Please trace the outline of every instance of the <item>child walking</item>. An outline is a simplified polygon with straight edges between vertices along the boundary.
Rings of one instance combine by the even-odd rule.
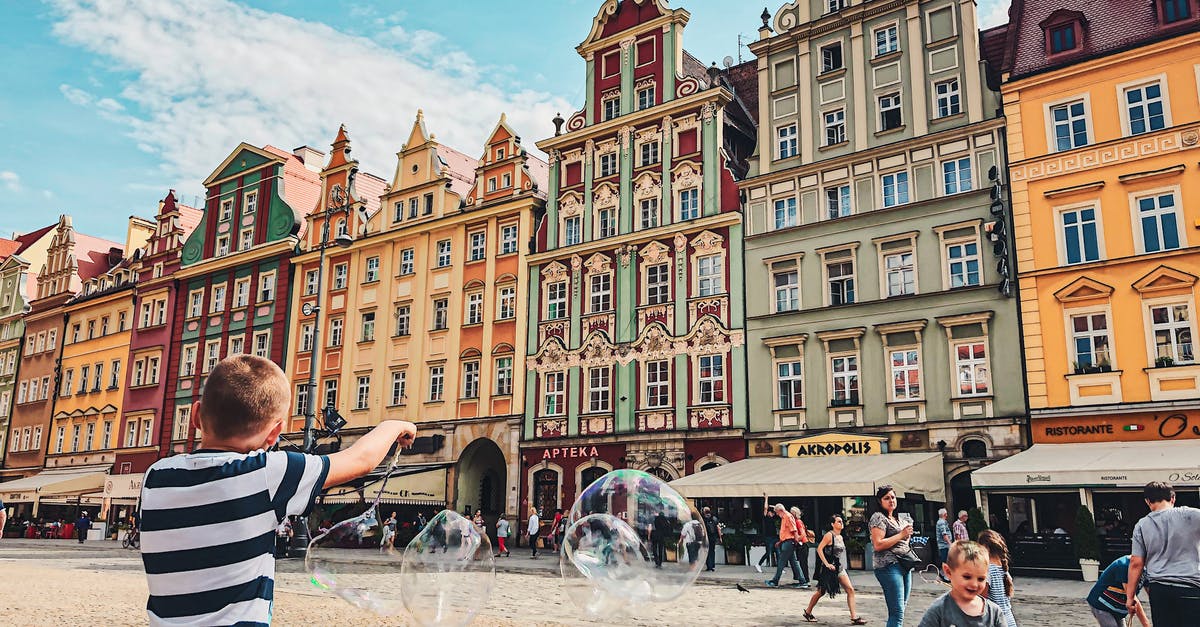
[[[951,545],[944,568],[945,574],[950,580],[951,590],[934,601],[922,618],[918,627],[1006,627],[1002,609],[984,596],[988,580],[988,568],[990,557],[987,549],[977,543],[969,541],[956,541]]]
[[[384,459],[393,443],[409,447],[415,438],[416,426],[406,421],[386,420],[347,449],[328,455],[309,455],[287,451],[267,451],[276,443],[290,412],[290,385],[282,370],[269,360],[248,355],[233,355],[215,366],[205,382],[200,400],[192,406],[192,426],[202,434],[200,448],[189,454],[182,454],[154,462],[145,475],[142,491],[142,556],[150,590],[147,611],[151,626],[266,624],[271,623],[275,566],[273,553],[276,527],[290,515],[306,515],[323,487],[341,484],[370,472]]]
[[[978,541],[989,553],[988,577],[987,598],[998,605],[1004,614],[1006,627],[1018,627],[1011,605],[1011,598],[1013,594],[1013,583],[1009,568],[1010,557],[1005,540],[999,533],[991,529],[987,529],[979,534]]]

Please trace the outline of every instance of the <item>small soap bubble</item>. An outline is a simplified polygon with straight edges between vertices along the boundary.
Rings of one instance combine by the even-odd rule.
[[[377,508],[373,506],[362,514],[338,523],[312,540],[306,553],[305,566],[311,581],[315,586],[339,597],[355,606],[383,616],[401,615],[405,609],[398,585],[403,553],[392,547],[389,530],[377,514]]]
[[[489,537],[470,520],[451,510],[443,510],[432,519],[405,548],[400,569],[400,593],[407,608],[418,623],[425,626],[460,626],[469,624],[487,603],[494,588],[496,578],[494,557]]]
[[[632,469],[611,471],[593,483],[580,494],[567,516],[569,522],[560,559],[560,569],[568,595],[592,618],[605,618],[643,603],[670,601],[680,596],[699,576],[709,549],[707,538],[699,516],[675,490],[653,475]]]

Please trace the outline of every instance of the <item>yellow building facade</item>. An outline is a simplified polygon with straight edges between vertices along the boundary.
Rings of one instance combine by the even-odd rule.
[[[355,240],[348,248],[330,247],[326,252],[324,286],[319,288],[318,262],[324,212],[335,188],[346,189],[349,172],[358,165],[345,157],[350,141],[341,130],[322,176],[322,201],[308,219],[304,253],[292,259],[295,271],[288,364],[296,395],[292,430],[303,428],[315,335],[320,341],[317,388],[313,394],[317,413],[332,405],[347,421],[343,437],[352,438],[387,418],[402,418],[418,423],[418,440],[406,459],[418,471],[406,482],[445,486],[419,498],[397,498],[395,505],[423,506],[441,504],[460,510],[469,505],[491,515],[516,512],[516,476],[523,400],[526,318],[525,260],[535,212],[544,204],[545,164],[527,155],[503,117],[487,139],[480,160],[436,142],[419,111],[410,135],[398,154],[397,168],[390,183],[359,172],[352,191],[364,210],[330,216],[330,241],[343,232]],[[317,293],[323,294],[320,334],[314,334],[315,317],[302,315],[305,304],[317,305]],[[324,498],[327,503],[357,500],[363,492],[337,488]]]

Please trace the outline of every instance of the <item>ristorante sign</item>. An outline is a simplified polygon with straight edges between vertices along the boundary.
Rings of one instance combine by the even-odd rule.
[[[1036,418],[1032,421],[1033,443],[1070,443],[1136,441],[1160,441],[1200,439],[1200,412],[1190,411],[1166,411],[1162,412],[1143,412],[1091,417],[1072,417]]]

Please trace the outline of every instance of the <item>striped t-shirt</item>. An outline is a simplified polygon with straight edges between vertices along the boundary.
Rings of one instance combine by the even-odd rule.
[[[325,482],[329,458],[284,451],[239,453],[203,450],[159,460],[145,474],[141,496],[141,551],[150,591],[147,609],[151,625],[173,626],[196,625],[265,625],[271,622],[275,565],[274,557],[275,529],[287,515],[305,515]]]

